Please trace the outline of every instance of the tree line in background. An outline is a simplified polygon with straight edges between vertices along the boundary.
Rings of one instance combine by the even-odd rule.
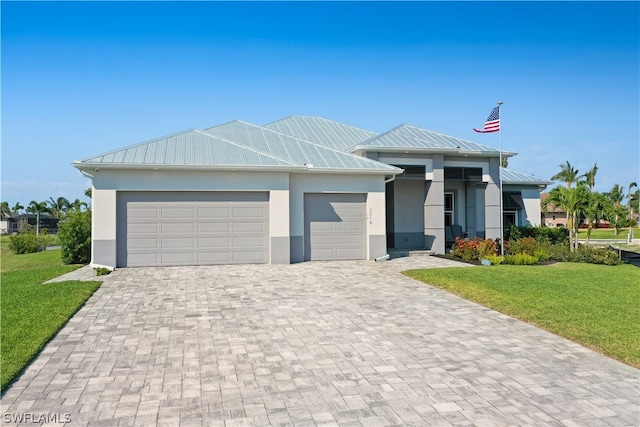
[[[31,253],[44,250],[53,242],[53,237],[49,234],[47,229],[41,227],[41,215],[48,214],[57,220],[57,237],[62,250],[62,261],[67,264],[80,263],[85,264],[89,262],[91,257],[91,210],[87,203],[76,199],[72,202],[62,196],[56,199],[52,197],[48,200],[43,202],[31,201],[26,208],[18,202],[10,209],[8,202],[1,202],[0,210],[3,218],[9,217],[13,214],[20,214],[22,210],[36,215],[35,227],[27,224],[15,234],[10,237],[9,248],[15,254]],[[91,198],[91,189],[86,189],[85,195]]]
[[[616,183],[609,192],[601,193],[594,191],[596,175],[598,170],[597,163],[588,171],[582,175],[568,161],[560,166],[560,172],[553,176],[550,180],[561,181],[567,186],[560,185],[552,189],[542,204],[543,211],[547,209],[547,204],[566,211],[570,245],[573,251],[578,248],[578,229],[582,220],[587,226],[586,242],[588,244],[592,228],[601,221],[606,221],[615,229],[614,234],[618,234],[620,228],[638,226],[635,218],[639,211],[640,192],[637,182],[631,182],[626,189]],[[625,189],[626,191],[626,203],[622,203],[625,199]]]
[[[63,219],[66,214],[72,212],[78,212],[89,209],[89,204],[76,198],[73,202],[64,197],[59,197],[55,199],[51,196],[48,201],[39,201],[32,200],[26,207],[18,201],[12,208],[6,200],[0,203],[0,217],[5,218],[14,215],[19,215],[25,213],[36,214],[36,223],[35,225],[36,235],[40,235],[41,223],[41,215],[48,214],[57,220]],[[91,187],[85,191],[85,196],[91,198]]]

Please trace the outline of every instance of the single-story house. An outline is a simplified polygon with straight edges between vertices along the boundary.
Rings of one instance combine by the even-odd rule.
[[[91,265],[111,267],[254,263],[292,263],[310,260],[375,259],[385,256],[388,248],[418,248],[444,254],[446,245],[445,233],[448,226],[456,225],[468,235],[495,238],[500,235],[500,185],[499,149],[405,124],[381,134],[318,117],[293,116],[262,126],[237,120],[202,130],[189,130],[73,162],[73,166],[92,180],[93,232]],[[540,225],[540,190],[550,182],[503,168],[504,223]],[[507,157],[516,153],[502,152]]]
[[[0,234],[13,234],[25,229],[28,225],[36,229],[37,219],[37,215],[29,213],[23,214],[13,212],[0,218]],[[40,215],[40,229],[47,229],[48,232],[53,234],[57,233],[58,227],[58,220],[49,214],[44,213]]]

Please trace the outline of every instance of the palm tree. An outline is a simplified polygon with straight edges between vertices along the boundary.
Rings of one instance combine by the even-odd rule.
[[[573,183],[577,181],[579,171],[573,168],[567,160],[565,165],[559,165],[561,171],[555,175],[551,177],[551,180],[556,180],[561,181],[566,183],[568,188],[571,189]]]
[[[628,215],[628,219],[631,220],[633,212],[631,203],[632,199],[632,188],[636,188],[638,187],[637,182],[631,182],[628,187],[627,199]]]
[[[91,198],[92,196],[92,187],[90,187],[85,190],[85,195],[86,197]]]
[[[636,213],[640,211],[640,189],[636,189],[636,191],[630,195],[630,204],[632,212],[632,215],[634,211]]]
[[[597,163],[597,161],[592,168],[589,171],[582,175],[582,177],[584,177],[588,184],[591,190],[592,192],[595,186],[595,177],[598,170]]]
[[[11,212],[8,202],[4,201],[0,203],[0,217],[4,218],[8,216],[10,216]]]
[[[586,236],[586,244],[589,245],[590,236],[593,226],[597,221],[606,217],[607,207],[612,205],[608,198],[604,194],[590,191],[584,208],[583,213],[588,225]]]
[[[87,208],[88,207],[87,203],[79,200],[80,199],[75,199],[74,201],[69,203],[69,211],[78,212],[82,211],[82,207]]]
[[[36,235],[39,235],[40,229],[40,215],[43,213],[49,213],[50,210],[46,201],[41,202],[37,202],[32,200],[27,208],[27,212],[36,214]]]
[[[575,188],[571,188],[559,186],[550,191],[545,201],[551,205],[563,209],[567,215],[567,227],[569,231],[570,248],[573,252],[578,246],[578,222],[580,217],[583,213],[588,199],[588,188],[584,185],[579,185]]]
[[[49,210],[54,217],[54,218],[59,219],[64,212],[68,210],[69,206],[69,200],[64,197],[58,197],[57,199],[53,199],[53,197],[50,197],[49,201],[46,202],[49,204]]]
[[[25,208],[24,207],[24,206],[19,203],[21,202],[16,202],[16,203],[12,209],[13,212],[18,213]]]
[[[620,220],[620,209],[624,196],[624,192],[623,188],[619,185],[615,184],[610,191],[606,194],[609,199],[614,205],[614,209],[612,217],[612,221],[614,225],[614,235],[618,235],[618,232]]]

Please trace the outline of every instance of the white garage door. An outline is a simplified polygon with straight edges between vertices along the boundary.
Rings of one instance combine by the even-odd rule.
[[[365,244],[366,240],[366,194],[305,194],[305,260],[350,260],[366,258]]]
[[[268,204],[268,193],[240,192],[236,193],[214,192],[118,192],[118,266],[154,266],[265,263],[269,261]]]

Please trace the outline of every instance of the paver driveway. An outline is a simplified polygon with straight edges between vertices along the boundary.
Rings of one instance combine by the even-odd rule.
[[[352,426],[405,425],[581,425],[638,425],[639,371],[534,327],[417,282],[398,273],[402,269],[445,262],[429,257],[411,257],[383,263],[358,262],[312,263],[284,265],[154,268],[134,268],[115,271],[2,398],[3,423],[20,414],[59,414],[58,422],[68,414],[72,425],[335,425]]]

